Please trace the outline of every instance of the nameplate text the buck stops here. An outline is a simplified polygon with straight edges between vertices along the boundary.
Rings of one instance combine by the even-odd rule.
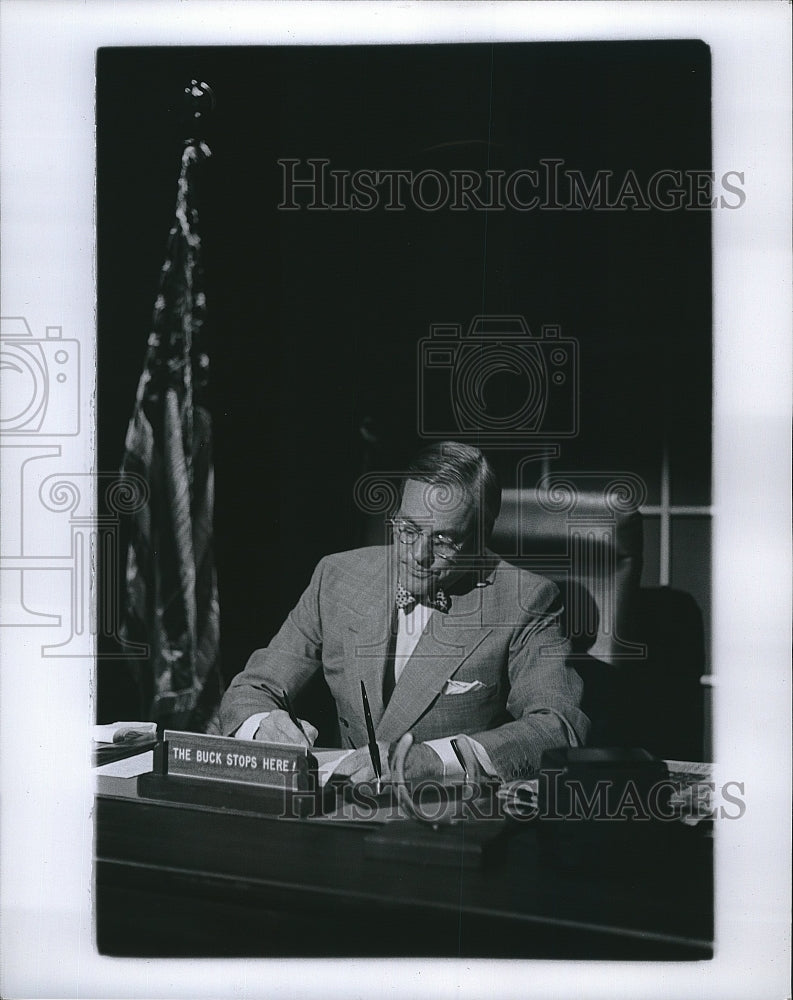
[[[308,788],[309,773],[316,769],[316,762],[307,747],[294,746],[168,730],[163,735],[161,754],[162,774],[230,781],[279,789],[296,790]]]

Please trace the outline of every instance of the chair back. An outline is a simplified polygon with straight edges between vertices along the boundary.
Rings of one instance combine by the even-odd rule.
[[[560,587],[566,610],[566,626],[575,652],[612,664],[644,658],[644,648],[636,642],[635,613],[642,563],[642,518],[635,504],[624,491],[612,490],[585,492],[566,484],[547,489],[523,488],[504,490],[501,509],[491,541],[491,548],[509,562],[549,577]]]

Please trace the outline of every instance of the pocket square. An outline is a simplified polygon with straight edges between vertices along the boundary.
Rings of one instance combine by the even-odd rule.
[[[464,694],[484,688],[485,686],[480,680],[466,681],[448,680],[445,685],[442,693],[446,695],[457,695]]]

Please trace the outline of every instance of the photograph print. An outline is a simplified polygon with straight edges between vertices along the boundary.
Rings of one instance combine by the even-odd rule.
[[[99,513],[116,526],[102,549],[95,723],[136,720],[148,755],[124,756],[100,773],[96,817],[96,933],[100,953],[133,956],[535,958],[702,961],[713,956],[713,817],[739,818],[745,805],[736,787],[709,786],[715,720],[711,702],[712,231],[714,215],[738,210],[746,200],[742,173],[713,171],[710,49],[702,40],[589,42],[100,48],[97,54],[97,453]],[[296,802],[316,782],[309,809]]]

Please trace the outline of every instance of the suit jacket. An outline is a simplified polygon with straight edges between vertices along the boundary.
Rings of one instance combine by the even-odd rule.
[[[280,707],[278,697],[285,688],[292,698],[321,669],[335,700],[343,746],[364,747],[367,741],[359,681],[365,682],[378,739],[391,743],[410,730],[416,742],[467,733],[484,747],[502,778],[525,776],[538,769],[543,749],[584,743],[590,723],[580,709],[582,681],[567,661],[570,646],[559,630],[560,601],[558,588],[545,578],[507,564],[491,552],[477,562],[478,574],[467,576],[451,588],[451,611],[433,613],[387,704],[383,707],[382,688],[396,584],[396,562],[392,546],[378,546],[330,555],[320,561],[304,594],[268,647],[254,651],[244,670],[233,679],[220,706],[221,732],[231,734],[252,714]],[[481,683],[465,693],[450,693],[449,680]]]

